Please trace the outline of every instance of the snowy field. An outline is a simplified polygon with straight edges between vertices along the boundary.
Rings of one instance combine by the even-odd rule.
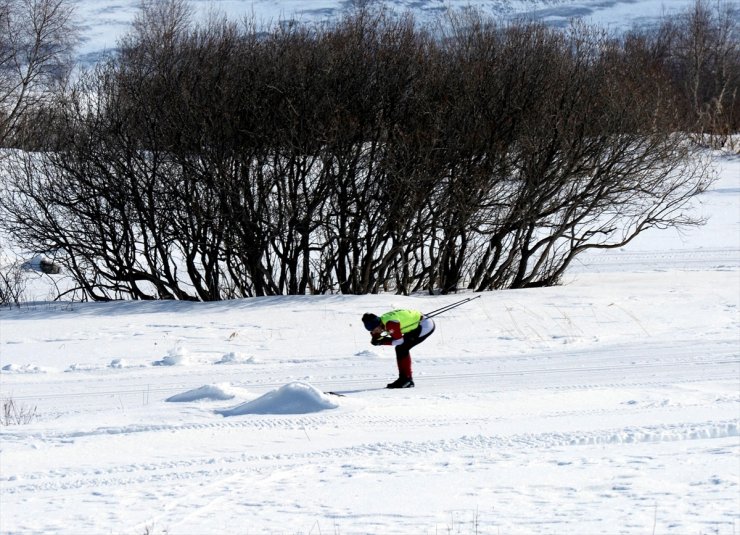
[[[412,306],[426,312],[465,297],[381,295],[259,298],[218,303],[126,302],[103,304],[36,303],[0,313],[0,384],[3,398],[35,416],[27,424],[0,427],[0,533],[127,534],[394,534],[505,534],[530,533],[739,534],[740,522],[740,157],[717,157],[720,179],[695,208],[712,219],[707,226],[682,235],[669,231],[645,235],[629,248],[585,257],[557,288],[494,292],[439,317],[435,335],[413,350],[416,389],[396,390],[382,388],[397,375],[392,349],[371,347],[359,317],[365,312]]]
[[[556,26],[565,27],[575,18],[589,23],[598,24],[609,30],[620,31],[636,26],[654,25],[662,17],[669,17],[694,5],[695,0],[387,0],[384,4],[398,11],[411,10],[421,21],[435,17],[449,8],[456,9],[472,6],[498,17],[526,16]],[[189,0],[197,19],[203,19],[210,13],[225,14],[230,20],[237,21],[253,16],[258,22],[273,23],[281,20],[292,19],[309,22],[320,21],[339,16],[353,4],[347,0]],[[101,54],[115,49],[119,38],[128,30],[142,0],[74,0],[76,7],[83,43],[79,54],[84,62],[94,62]]]

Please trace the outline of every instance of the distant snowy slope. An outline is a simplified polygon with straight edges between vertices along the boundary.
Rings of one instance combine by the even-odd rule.
[[[669,16],[692,5],[695,0],[451,0],[393,0],[385,4],[398,11],[412,10],[422,20],[440,13],[449,8],[458,9],[469,6],[478,8],[493,15],[505,17],[526,16],[557,26],[565,26],[575,18],[601,25],[611,30],[620,31],[636,25],[653,25],[661,16]],[[232,21],[254,16],[257,21],[272,22],[288,19],[296,19],[304,21],[316,21],[339,16],[349,8],[350,2],[334,0],[190,0],[198,18],[205,18],[210,11],[226,14]],[[94,62],[103,52],[114,50],[118,40],[128,29],[140,5],[139,0],[76,0],[77,10],[83,43],[80,48],[80,58],[86,62]]]

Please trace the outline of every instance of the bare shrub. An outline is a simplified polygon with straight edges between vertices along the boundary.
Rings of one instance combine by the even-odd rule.
[[[2,412],[0,412],[0,425],[6,426],[15,425],[22,425],[31,423],[38,417],[37,412],[37,407],[18,403],[11,397],[2,399]]]
[[[410,16],[363,8],[331,25],[262,27],[216,19],[194,25],[182,0],[147,3],[130,34],[121,43],[121,55],[99,65],[56,99],[59,105],[49,116],[50,151],[13,155],[7,185],[0,195],[0,208],[7,231],[34,250],[50,251],[88,298],[98,300],[122,298],[204,300],[267,295],[339,292],[350,293],[479,290],[555,285],[574,258],[588,249],[621,247],[649,228],[689,227],[702,221],[686,215],[691,201],[711,183],[711,171],[677,129],[680,99],[661,48],[639,39],[615,40],[592,28],[577,26],[564,31],[524,22],[505,24],[466,10],[437,30],[421,27]],[[659,42],[670,50],[672,37]]]
[[[76,33],[72,20],[72,2],[68,0],[0,0],[0,146],[24,143],[24,127],[33,125],[29,118],[53,99],[56,88],[65,81],[73,65],[71,54],[76,41]]]
[[[692,7],[672,18],[664,21],[660,27],[653,31],[635,31],[626,36],[626,45],[632,54],[649,58],[653,70],[660,70],[670,79],[676,99],[677,115],[674,128],[693,133],[695,141],[718,149],[732,143],[732,134],[740,130],[740,16],[736,2],[724,1],[697,0]]]
[[[0,306],[9,306],[13,305],[18,306],[25,300],[26,280],[22,267],[22,261],[18,260],[13,261],[6,257],[6,255],[0,254],[0,257],[3,262],[0,266]],[[0,253],[2,253],[2,249],[0,247]]]

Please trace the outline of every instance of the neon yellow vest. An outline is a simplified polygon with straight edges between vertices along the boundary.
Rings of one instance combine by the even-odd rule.
[[[418,327],[422,315],[419,311],[399,309],[388,312],[382,315],[380,319],[383,325],[390,321],[398,321],[401,326],[401,333],[404,334],[409,332]]]

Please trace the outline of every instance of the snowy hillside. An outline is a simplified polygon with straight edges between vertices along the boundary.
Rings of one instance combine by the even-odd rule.
[[[411,10],[422,20],[435,16],[449,8],[456,9],[473,6],[498,17],[525,16],[557,26],[566,26],[574,18],[601,25],[608,29],[618,31],[637,26],[652,25],[661,17],[677,13],[694,4],[694,0],[454,0],[389,0],[384,4],[400,11]],[[253,16],[259,21],[272,22],[288,19],[295,19],[303,21],[317,21],[341,15],[353,3],[341,0],[189,0],[196,15],[204,18],[212,11],[227,15],[231,21]],[[76,0],[78,17],[83,42],[80,48],[80,55],[84,61],[94,61],[101,53],[115,49],[117,41],[128,29],[140,4],[140,0]]]
[[[0,312],[0,385],[5,406],[10,400],[26,422],[0,427],[0,533],[167,533],[171,535],[222,533],[385,534],[592,533],[733,534],[740,532],[740,421],[740,157],[717,157],[721,178],[695,209],[712,217],[707,226],[684,235],[652,232],[626,249],[584,257],[559,288],[494,292],[439,317],[433,337],[413,350],[416,389],[383,389],[396,373],[391,349],[370,346],[360,318],[364,312],[411,306],[426,312],[457,300],[462,296],[366,296],[274,297],[215,303],[131,302],[100,304],[35,304]]]

